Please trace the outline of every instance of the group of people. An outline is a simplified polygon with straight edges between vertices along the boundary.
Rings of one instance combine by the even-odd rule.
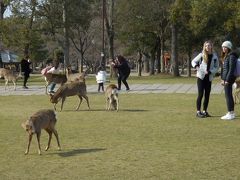
[[[196,103],[197,110],[196,117],[201,118],[209,117],[211,116],[208,112],[208,107],[211,89],[212,81],[216,73],[218,72],[219,66],[221,63],[221,83],[224,87],[225,96],[227,108],[227,113],[220,119],[227,120],[231,120],[235,119],[234,105],[234,101],[232,91],[232,87],[236,79],[236,77],[234,74],[238,57],[238,54],[232,50],[232,43],[229,41],[225,41],[222,43],[221,60],[220,62],[217,55],[213,51],[213,45],[211,41],[206,41],[203,45],[203,49],[201,53],[200,53],[193,59],[191,63],[193,67],[197,70],[197,82],[198,94],[197,98]],[[201,108],[203,96],[204,96],[203,107],[203,111],[201,111]]]
[[[118,74],[117,82],[118,84],[118,90],[121,90],[121,84],[123,83],[125,86],[127,91],[131,90],[130,89],[129,86],[127,82],[127,80],[130,74],[130,69],[129,64],[127,60],[127,59],[120,55],[118,55],[115,60],[111,62],[111,66],[117,70]],[[104,84],[106,81],[106,71],[104,71],[104,68],[100,66],[98,69],[97,75],[96,76],[96,80],[98,84],[98,92],[100,92],[100,90],[104,91]]]
[[[197,70],[197,82],[198,94],[196,102],[196,109],[197,107],[196,117],[201,118],[209,117],[211,116],[208,112],[208,107],[210,95],[211,91],[212,81],[215,75],[219,71],[219,66],[221,63],[221,85],[224,85],[225,96],[227,107],[227,113],[220,119],[227,120],[231,120],[235,119],[234,105],[234,101],[232,91],[232,86],[236,79],[234,73],[236,66],[238,54],[232,50],[232,43],[229,41],[225,41],[222,43],[221,62],[213,49],[213,45],[211,41],[206,41],[203,45],[203,50],[193,59],[191,63],[193,67]],[[111,62],[111,66],[117,70],[118,74],[117,82],[118,86],[118,90],[121,90],[121,82],[125,85],[127,91],[130,90],[127,80],[130,74],[130,68],[127,60],[122,56],[120,55],[116,57],[115,61]],[[21,62],[21,69],[24,74],[23,88],[27,89],[28,88],[26,84],[28,79],[31,72],[30,64],[31,64],[30,60],[27,55]],[[98,92],[104,91],[104,84],[106,81],[106,72],[103,67],[99,67],[96,77],[96,80],[98,84]],[[58,64],[54,64],[48,71],[47,73],[54,73],[58,68]],[[53,90],[56,84],[51,84],[49,92],[53,92]],[[204,96],[203,107],[201,112],[202,100]]]

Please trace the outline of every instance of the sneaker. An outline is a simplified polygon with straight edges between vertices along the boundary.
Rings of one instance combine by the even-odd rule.
[[[203,111],[205,112],[201,113],[207,117],[211,117],[211,116],[207,111]]]
[[[228,111],[228,113],[220,118],[223,120],[231,120],[235,119],[235,113],[229,113]]]
[[[23,89],[28,89],[28,87],[27,86],[23,86]]]
[[[197,112],[196,117],[201,118],[205,118],[206,116],[201,112]]]
[[[47,92],[50,94],[52,94],[56,93],[52,90]]]

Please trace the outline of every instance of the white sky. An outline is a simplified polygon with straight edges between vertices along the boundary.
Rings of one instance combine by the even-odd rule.
[[[4,17],[9,17],[11,14],[10,8],[8,7],[4,13]]]

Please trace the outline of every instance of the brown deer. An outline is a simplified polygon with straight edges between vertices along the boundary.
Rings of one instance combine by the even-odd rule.
[[[47,90],[48,86],[52,83],[59,84],[62,86],[63,84],[67,82],[67,78],[66,74],[59,74],[47,73],[43,76],[45,76],[46,86],[45,84],[46,89],[45,93],[47,94]]]
[[[11,70],[3,68],[0,68],[0,77],[3,77],[5,80],[5,91],[8,85],[8,82],[11,81],[12,81],[12,82],[14,86],[14,90],[16,90],[16,85],[17,79],[21,78],[20,77],[20,74],[18,74],[15,72]]]
[[[79,102],[77,107],[76,108],[76,112],[79,108],[83,98],[86,99],[89,110],[90,109],[88,97],[86,94],[87,94],[86,86],[85,82],[77,81],[72,81],[74,82],[67,83],[61,86],[54,94],[50,94],[50,102],[54,104],[54,108],[56,111],[56,105],[60,99],[62,99],[61,108],[60,112],[61,110],[62,112],[64,102],[66,99],[66,97],[73,96],[77,95],[79,98]]]
[[[47,147],[44,149],[47,151],[49,149],[51,141],[52,136],[52,132],[54,134],[57,140],[58,147],[59,151],[61,149],[60,145],[57,131],[55,128],[56,123],[57,121],[55,112],[53,110],[45,109],[46,110],[41,110],[33,114],[27,121],[22,123],[22,127],[28,132],[29,138],[27,148],[25,152],[25,154],[28,154],[33,134],[36,134],[37,138],[38,146],[38,151],[39,155],[41,155],[40,138],[41,133],[41,129],[45,129],[49,135],[49,138]]]
[[[113,109],[118,111],[119,109],[119,104],[118,93],[118,89],[116,85],[115,84],[112,84],[108,85],[105,91],[106,103],[106,110],[111,110]]]

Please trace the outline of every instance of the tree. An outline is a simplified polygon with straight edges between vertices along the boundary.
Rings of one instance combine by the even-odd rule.
[[[3,18],[4,12],[6,11],[8,4],[9,6],[10,0],[0,0],[0,20],[4,19]]]

